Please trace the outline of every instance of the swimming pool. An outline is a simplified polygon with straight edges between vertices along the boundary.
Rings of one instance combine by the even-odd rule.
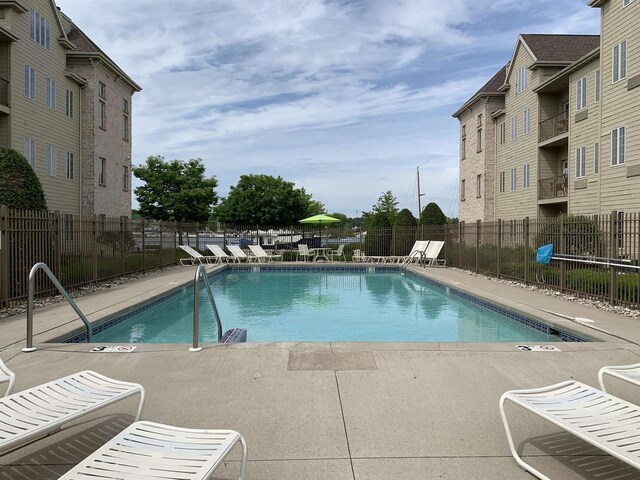
[[[402,274],[395,268],[296,270],[268,267],[231,267],[209,278],[224,328],[247,328],[249,342],[308,342],[341,341],[397,342],[552,342],[577,339],[497,306],[485,303],[444,286],[413,275]],[[109,321],[109,328],[94,334],[94,343],[187,343],[191,341],[193,316],[193,289],[189,286],[126,315]],[[202,342],[217,342],[217,335],[213,314],[206,295],[200,294],[200,336]]]

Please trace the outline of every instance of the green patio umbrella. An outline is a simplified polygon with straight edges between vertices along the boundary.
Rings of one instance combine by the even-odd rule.
[[[332,223],[337,223],[341,220],[323,214],[319,214],[300,220],[299,223],[308,224],[317,224],[319,227],[320,243],[322,246],[321,227],[324,225]]]

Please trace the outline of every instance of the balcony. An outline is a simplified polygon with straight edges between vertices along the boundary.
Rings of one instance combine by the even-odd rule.
[[[553,177],[539,180],[538,191],[538,200],[546,200],[567,197],[568,187],[568,177],[563,175]]]
[[[563,112],[560,114],[549,118],[539,123],[539,142],[543,142],[557,136],[568,132],[568,112]]]
[[[2,78],[0,78],[0,105],[7,107],[9,107],[9,81],[6,80]]]

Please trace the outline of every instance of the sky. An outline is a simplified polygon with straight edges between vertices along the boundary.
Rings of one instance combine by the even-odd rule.
[[[448,216],[458,216],[458,121],[450,116],[510,59],[519,33],[599,34],[599,10],[586,7],[586,0],[186,0],[57,0],[57,5],[144,89],[132,98],[133,165],[143,164],[148,156],[160,155],[169,160],[202,158],[209,176],[217,176],[219,196],[225,197],[243,174],[275,175],[304,188],[330,212],[340,212],[353,217],[370,210],[382,193],[391,190],[402,207],[418,213],[416,170],[419,166],[423,206],[435,201]]]

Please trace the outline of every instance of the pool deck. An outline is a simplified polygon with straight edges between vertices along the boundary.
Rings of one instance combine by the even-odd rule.
[[[36,352],[27,354],[19,350],[24,344],[25,314],[0,320],[0,356],[16,373],[18,390],[84,369],[91,369],[116,378],[141,383],[148,393],[143,419],[190,427],[232,428],[244,434],[249,446],[248,480],[328,479],[345,480],[499,479],[512,480],[535,478],[521,470],[510,456],[498,409],[498,399],[505,390],[542,386],[573,378],[595,386],[600,366],[640,362],[640,329],[634,319],[448,269],[436,268],[424,272],[431,278],[503,304],[575,332],[603,340],[589,343],[561,343],[559,352],[521,352],[512,344],[414,343],[291,343],[208,345],[199,353],[188,353],[186,345],[140,345],[132,354],[89,353],[87,344],[68,345],[44,343],[81,324],[67,304],[57,304],[35,311]],[[129,399],[77,422],[53,435],[0,457],[0,479],[56,479],[132,421],[137,399]],[[511,408],[515,440],[530,462],[553,479],[640,478],[639,472],[565,434],[533,415]],[[193,268],[174,269],[78,299],[79,306],[92,322],[186,283],[193,279]],[[236,451],[213,479],[237,479],[239,456]],[[611,392],[635,403],[640,403],[640,389],[613,382]],[[539,310],[595,320],[593,325],[614,335],[607,335]]]

